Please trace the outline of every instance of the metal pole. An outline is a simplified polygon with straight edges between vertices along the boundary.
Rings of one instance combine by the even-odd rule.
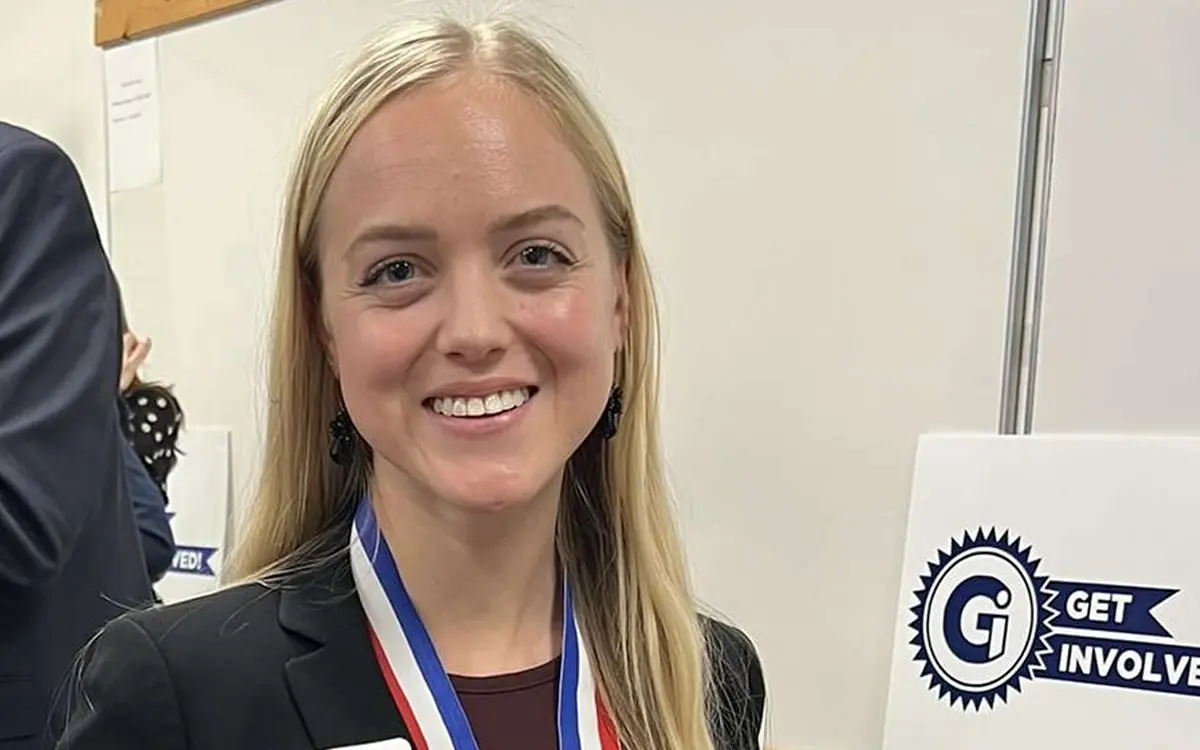
[[[1030,33],[1027,50],[1025,90],[1022,118],[1018,179],[1014,223],[1000,409],[999,430],[1001,434],[1016,434],[1026,421],[1022,417],[1022,385],[1028,334],[1029,304],[1032,240],[1035,213],[1038,207],[1037,192],[1042,115],[1046,78],[1045,69],[1051,0],[1032,0]]]
[[[1047,229],[1049,218],[1057,110],[1057,95],[1063,20],[1066,0],[1052,0],[1043,78],[1043,115],[1041,119],[1041,137],[1039,141],[1038,175],[1037,184],[1038,206],[1033,233],[1029,292],[1033,299],[1028,306],[1026,320],[1026,343],[1023,366],[1024,380],[1019,408],[1018,431],[1023,434],[1032,433],[1040,347],[1039,343],[1046,257]]]

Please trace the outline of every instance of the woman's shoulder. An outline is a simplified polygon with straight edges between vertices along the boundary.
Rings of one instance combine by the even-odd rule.
[[[221,702],[274,701],[288,694],[284,680],[286,664],[299,654],[296,642],[281,625],[279,613],[283,592],[277,588],[249,582],[176,603],[126,613],[104,627],[83,655],[82,689],[97,704],[108,704],[109,721],[117,721],[123,716],[120,701],[159,706],[163,714],[205,713]]]
[[[109,625],[106,630],[131,627],[141,632],[147,641],[163,654],[168,662],[188,662],[190,657],[210,658],[214,653],[263,648],[264,642],[280,637],[281,633],[278,621],[279,589],[255,582],[226,587],[212,593],[170,604],[127,613]]]
[[[705,637],[712,688],[710,692],[710,715],[718,748],[758,748],[765,714],[766,690],[762,666],[754,644],[746,633],[733,625],[703,615],[701,619]]]
[[[127,613],[108,627],[136,628],[160,652],[170,667],[204,665],[246,652],[254,656],[245,662],[261,664],[271,660],[286,660],[298,654],[295,635],[306,635],[310,621],[321,623],[328,621],[342,628],[354,621],[353,588],[340,556],[305,564],[297,563],[263,579],[228,586],[211,593],[175,603]]]
[[[181,602],[126,613],[104,627],[84,651],[65,712],[69,719],[61,746],[92,750],[133,747],[147,748],[230,747],[226,733],[257,726],[256,732],[296,719],[289,686],[289,664],[312,649],[286,628],[285,612],[312,599],[307,588],[281,583],[245,583]],[[256,740],[240,746],[266,747]]]
[[[709,654],[710,660],[735,667],[740,671],[760,669],[756,648],[748,635],[736,626],[709,616],[702,615],[701,620]]]

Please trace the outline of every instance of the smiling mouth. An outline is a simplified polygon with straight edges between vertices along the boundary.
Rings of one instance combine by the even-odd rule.
[[[515,389],[498,391],[484,396],[458,397],[454,396],[425,399],[425,407],[442,416],[454,418],[479,419],[496,416],[519,408],[528,402],[537,392],[537,388],[532,386]]]

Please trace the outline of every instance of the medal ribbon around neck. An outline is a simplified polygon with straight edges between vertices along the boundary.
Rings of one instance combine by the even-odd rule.
[[[415,750],[479,750],[467,717],[429,635],[408,594],[367,497],[360,501],[350,536],[352,573],[368,624],[368,629],[379,666],[399,712],[411,733]],[[562,654],[559,681],[557,724],[560,750],[618,750],[615,731],[596,686],[574,611],[570,588],[564,580]]]

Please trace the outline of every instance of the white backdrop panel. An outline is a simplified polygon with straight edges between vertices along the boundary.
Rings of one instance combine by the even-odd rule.
[[[1200,348],[1194,344],[1196,323],[1200,318],[1200,249],[1196,205],[1200,181],[1200,4],[1192,0],[1067,0],[1062,42],[1056,137],[1048,226],[1044,304],[1034,409],[1036,430],[1200,430]]]

